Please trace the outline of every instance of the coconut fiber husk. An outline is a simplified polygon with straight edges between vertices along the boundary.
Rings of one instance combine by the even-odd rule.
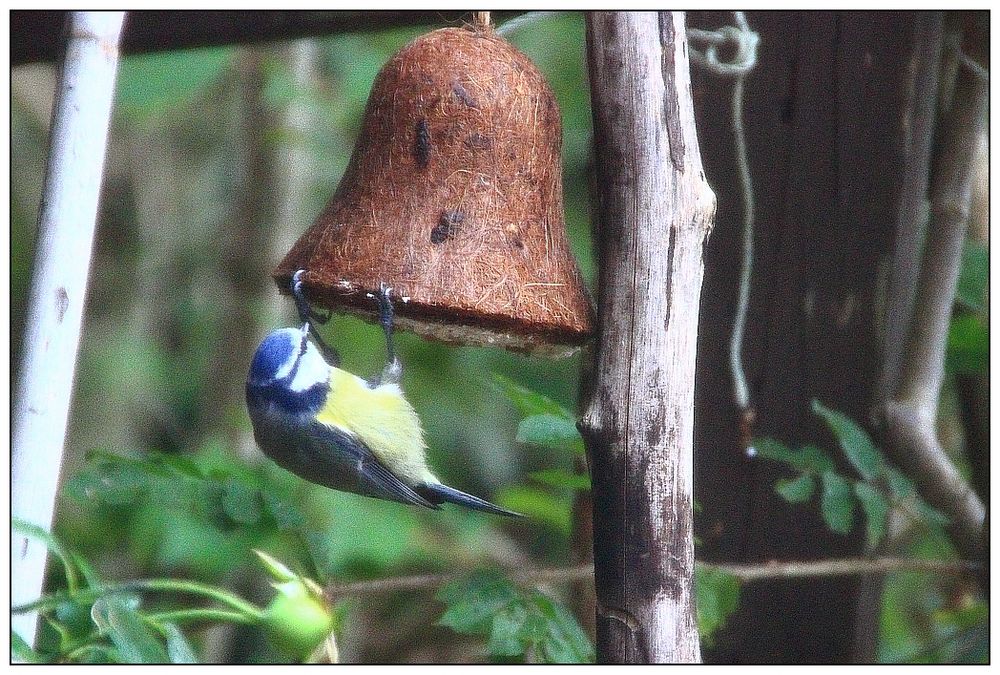
[[[399,326],[429,337],[455,343],[489,345],[552,355],[584,342],[592,331],[593,309],[566,239],[561,180],[561,123],[557,102],[546,81],[531,61],[489,28],[446,28],[421,36],[402,49],[383,68],[373,84],[360,135],[342,182],[330,202],[273,273],[280,288],[286,292],[292,273],[304,268],[303,286],[308,299],[320,306],[373,316],[375,302],[368,296],[383,283],[392,287]]]

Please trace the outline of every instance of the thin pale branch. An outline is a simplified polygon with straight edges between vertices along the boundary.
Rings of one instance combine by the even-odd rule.
[[[778,579],[852,576],[874,573],[903,572],[921,572],[947,574],[959,574],[978,570],[982,565],[973,561],[928,560],[886,557],[873,559],[863,558],[832,559],[809,561],[775,561],[759,564],[723,564],[698,562],[698,568],[728,573],[745,583]],[[328,585],[325,590],[326,597],[332,601],[348,597],[357,597],[405,591],[433,590],[464,577],[468,572],[457,573],[412,575]],[[593,578],[593,566],[588,563],[571,566],[550,568],[509,569],[502,572],[513,581],[530,586],[586,581]]]
[[[909,104],[905,118],[904,133],[903,181],[900,192],[892,267],[890,272],[885,311],[885,342],[879,400],[887,398],[897,389],[905,346],[905,337],[912,315],[918,276],[921,244],[925,235],[928,206],[928,191],[939,86],[939,74],[943,40],[943,12],[920,13],[917,22],[911,76],[908,82]]]
[[[716,564],[700,563],[701,567],[713,569],[733,575],[745,583],[759,581],[781,579],[853,576],[876,573],[903,572],[929,572],[955,574],[977,570],[981,566],[976,562],[959,560],[955,561],[915,559],[885,557],[883,558],[852,558],[809,561],[774,561],[757,565],[749,564]]]
[[[939,396],[944,376],[944,360],[962,252],[967,229],[972,186],[972,156],[987,120],[988,84],[964,68],[959,74],[950,115],[941,137],[931,189],[931,213],[907,346],[896,393],[886,404],[884,417],[886,436],[892,456],[906,474],[914,480],[922,496],[950,519],[949,533],[961,556],[979,560],[984,550],[983,529],[985,510],[982,502],[958,471],[938,440],[935,425]]]
[[[468,572],[461,573],[429,574],[393,577],[373,580],[328,585],[325,590],[325,594],[328,599],[388,593],[392,592],[438,588],[466,576]],[[528,585],[542,585],[550,583],[560,583],[584,580],[593,577],[593,568],[590,563],[566,567],[514,569],[504,570],[504,574],[513,581]]]

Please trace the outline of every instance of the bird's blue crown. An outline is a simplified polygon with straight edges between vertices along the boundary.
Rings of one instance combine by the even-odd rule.
[[[248,382],[255,384],[262,385],[276,379],[279,372],[285,370],[284,377],[290,375],[291,365],[304,347],[301,331],[293,328],[287,328],[271,332],[261,343],[254,356],[250,368]]]
[[[310,359],[304,358],[308,349],[316,349],[308,344],[307,333],[295,328],[287,328],[272,332],[262,341],[255,354],[251,364],[247,381],[246,392],[248,405],[252,408],[276,406],[288,413],[299,414],[312,413],[319,409],[325,399],[329,387],[325,381],[317,381],[313,385],[307,377],[305,384],[296,388],[296,376],[302,367],[315,368],[315,358],[307,365],[302,365]]]

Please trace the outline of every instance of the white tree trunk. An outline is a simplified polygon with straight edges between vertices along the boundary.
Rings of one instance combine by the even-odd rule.
[[[715,198],[704,177],[695,129],[683,12],[595,12],[588,15],[588,53],[600,201],[598,239],[600,266],[597,351],[592,393],[580,427],[587,445],[593,484],[597,650],[598,662],[639,663],[696,662],[701,659],[694,604],[693,485],[693,395],[699,301],[703,273],[702,250],[714,216]]]
[[[12,516],[49,530],[52,523],[77,357],[118,58],[118,41],[125,12],[76,12],[71,15],[69,39],[57,93],[50,140],[50,149],[39,219],[38,237],[23,345],[23,355],[14,404],[12,439]],[[11,541],[12,606],[27,603],[40,597],[47,553],[44,545],[17,533]],[[12,629],[33,645],[38,615],[31,613],[12,616]]]

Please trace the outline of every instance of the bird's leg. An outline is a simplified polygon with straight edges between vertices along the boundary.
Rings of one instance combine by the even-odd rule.
[[[327,344],[320,334],[314,321],[322,325],[327,324],[332,316],[332,311],[328,311],[325,315],[321,315],[313,309],[305,298],[302,289],[302,276],[305,270],[298,270],[292,276],[291,291],[301,320],[308,325],[310,331],[325,359],[330,365],[337,366],[341,363],[340,356],[336,349]]]
[[[376,297],[379,308],[379,322],[383,329],[385,334],[387,357],[386,364],[381,374],[375,381],[375,385],[386,384],[396,384],[400,382],[403,372],[403,367],[395,353],[393,337],[393,331],[394,313],[390,296],[392,290],[383,283]]]

